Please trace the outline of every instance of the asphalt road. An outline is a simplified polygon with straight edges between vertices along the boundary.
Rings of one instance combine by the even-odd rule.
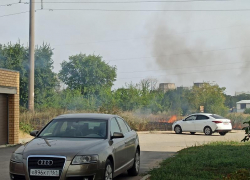
[[[160,161],[167,158],[172,156],[178,151],[184,148],[189,147],[195,145],[199,145],[213,141],[240,141],[244,136],[244,131],[235,131],[224,136],[220,136],[219,134],[214,134],[211,136],[206,136],[203,134],[190,135],[189,133],[183,134],[178,135],[171,132],[139,132],[140,143],[141,147],[141,164],[140,173],[145,174],[149,170],[155,167],[157,167]],[[9,180],[9,167],[8,167],[11,154],[17,147],[6,147],[4,148],[0,148],[0,170],[1,180]],[[125,173],[115,178],[115,180],[138,180],[142,177],[130,177]]]

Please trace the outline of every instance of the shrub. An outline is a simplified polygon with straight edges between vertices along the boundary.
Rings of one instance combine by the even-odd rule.
[[[250,114],[250,108],[246,108],[248,109],[245,109],[244,114]]]
[[[33,128],[32,125],[24,123],[25,122],[20,122],[20,130],[22,130],[24,132],[29,134],[32,130],[33,132]]]
[[[226,118],[230,119],[233,127],[233,129],[237,129],[241,130],[242,129],[244,125],[243,124],[245,121],[249,121],[250,119],[250,115],[246,114],[238,113],[230,113],[226,115]]]

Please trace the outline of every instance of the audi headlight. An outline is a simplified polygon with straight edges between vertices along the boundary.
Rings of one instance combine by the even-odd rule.
[[[98,155],[81,155],[83,156],[78,155],[76,156],[75,156],[72,162],[72,165],[86,164],[91,163],[96,163],[98,160]]]
[[[23,161],[23,155],[21,154],[13,153],[11,157],[11,161],[18,163],[22,163]]]

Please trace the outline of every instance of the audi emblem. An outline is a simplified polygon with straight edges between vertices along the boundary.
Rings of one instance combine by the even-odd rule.
[[[53,164],[53,160],[38,160],[37,164],[39,165],[48,166],[54,165]]]

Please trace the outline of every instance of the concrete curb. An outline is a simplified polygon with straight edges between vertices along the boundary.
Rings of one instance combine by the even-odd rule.
[[[152,175],[147,174],[149,175],[146,175],[139,180],[146,180]]]
[[[175,132],[170,130],[166,130],[168,131],[135,131],[139,134],[175,134]],[[236,133],[240,131],[244,131],[242,130],[234,130],[234,129],[228,133]]]
[[[137,131],[138,134],[175,134],[174,131]]]
[[[7,144],[5,145],[0,145],[0,148],[5,148],[17,146],[22,144]]]
[[[23,139],[19,139],[19,143],[17,144],[12,144],[0,145],[0,148],[4,148],[11,147],[24,144],[32,140],[33,139],[35,138],[25,138]]]

